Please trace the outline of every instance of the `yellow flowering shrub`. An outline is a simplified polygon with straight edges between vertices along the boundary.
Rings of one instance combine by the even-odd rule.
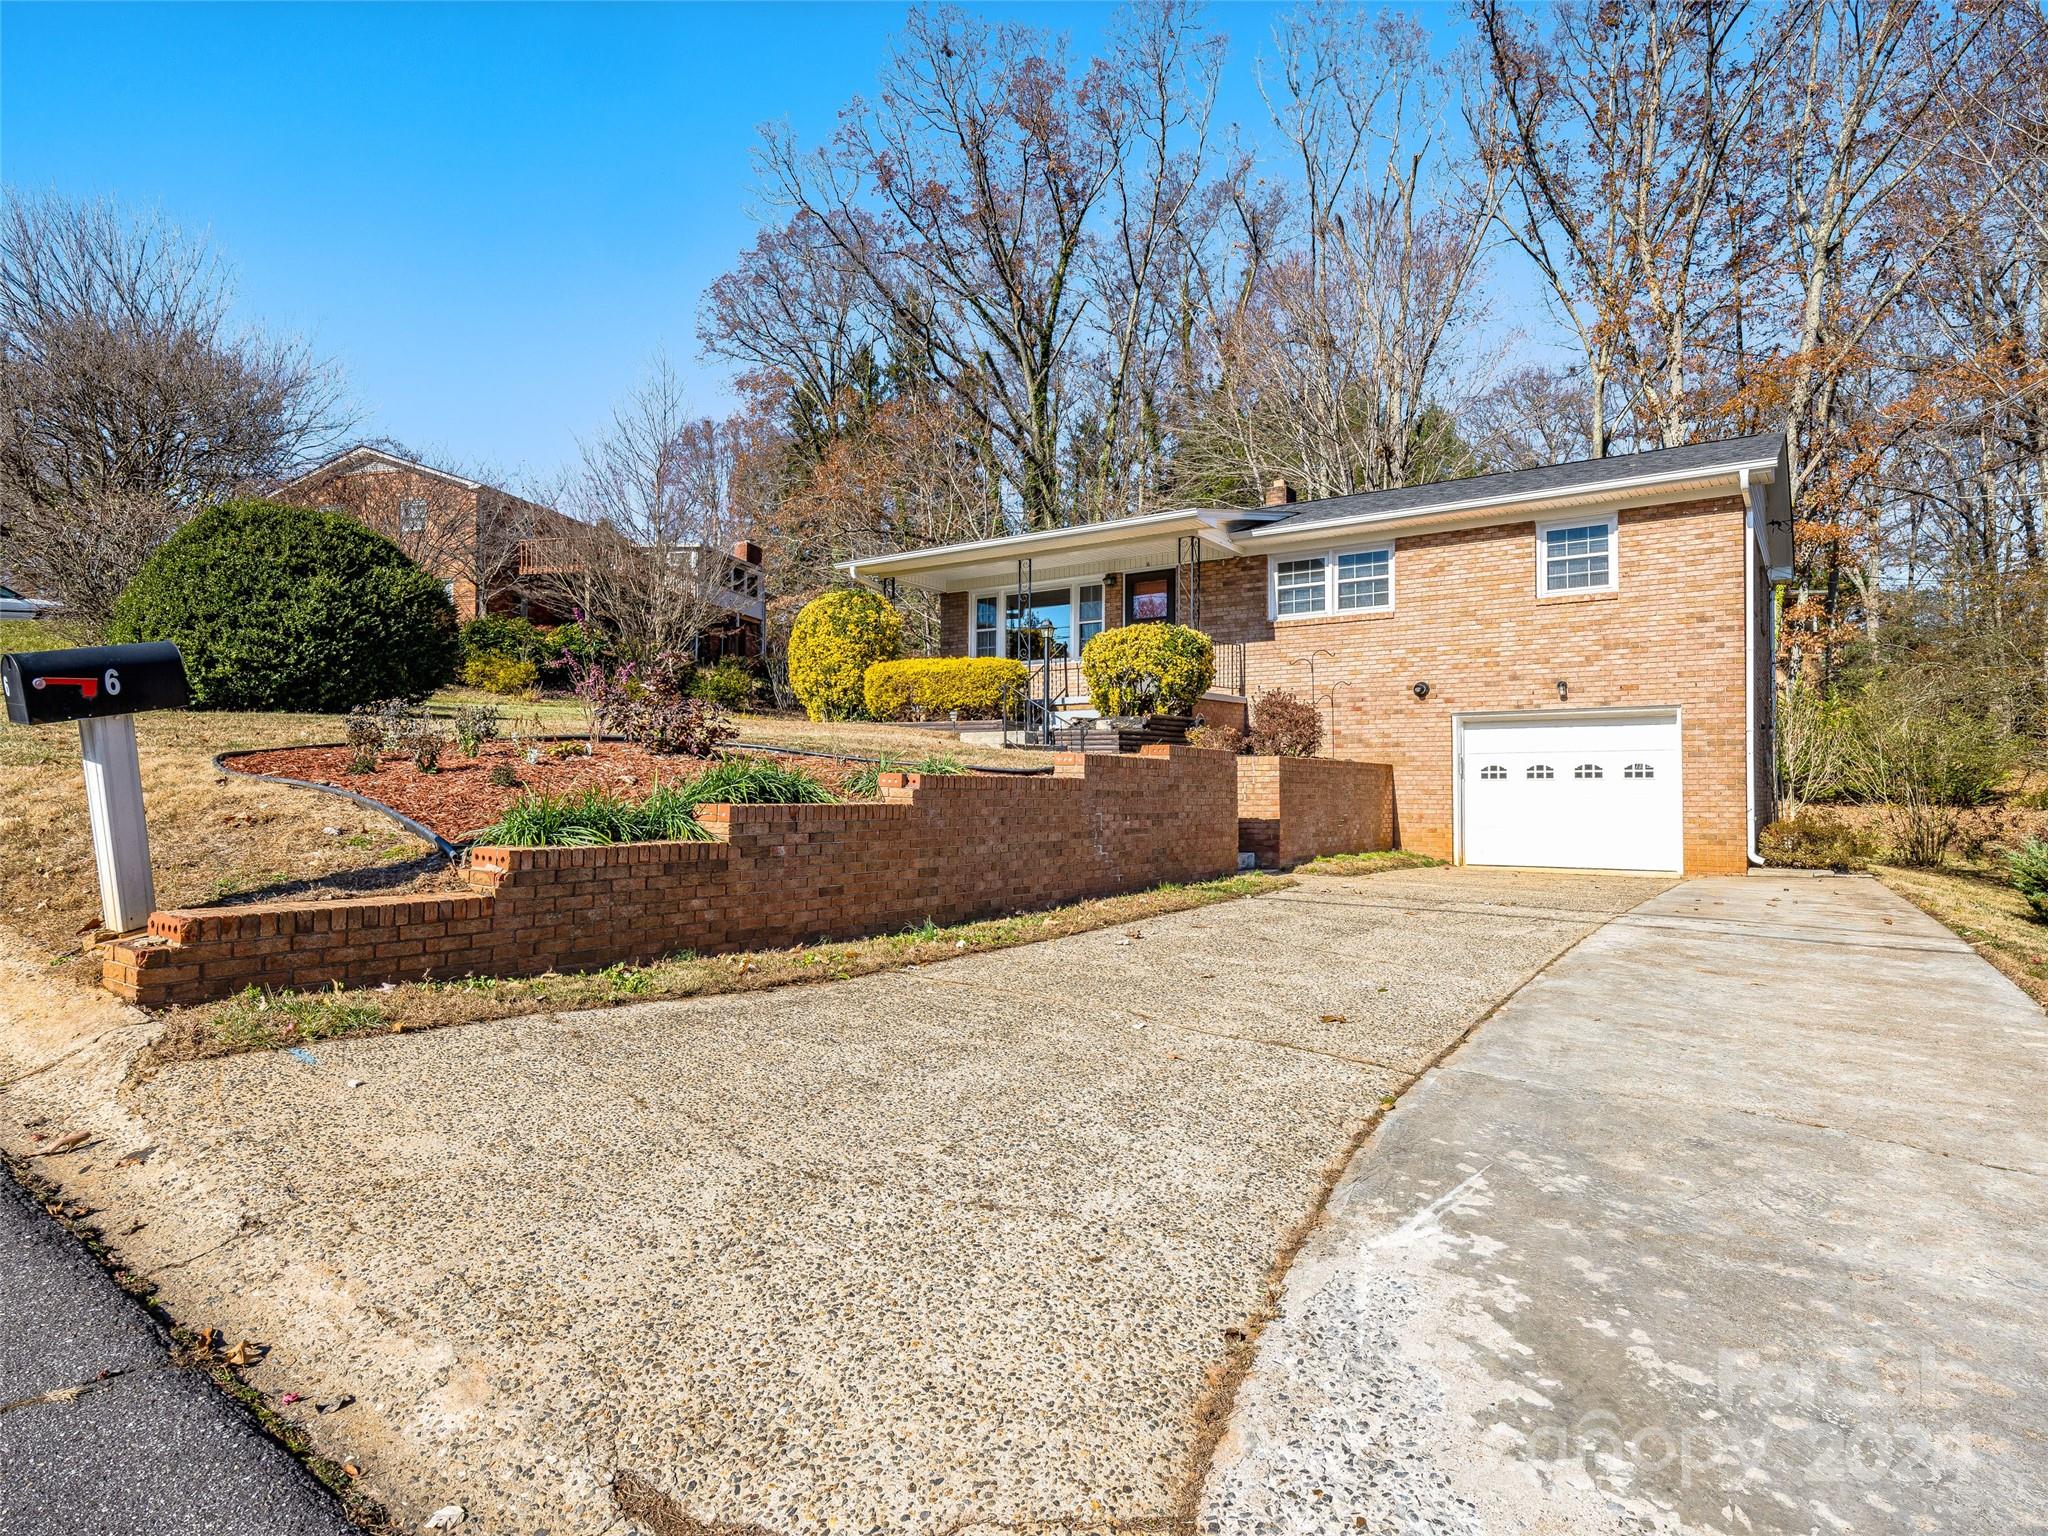
[[[495,694],[517,696],[531,694],[539,688],[539,669],[533,661],[503,653],[481,652],[471,656],[462,666],[461,679],[466,686]]]
[[[869,666],[863,679],[864,699],[869,716],[876,720],[962,719],[979,720],[1003,718],[1006,703],[1020,696],[1027,672],[1022,661],[992,657],[968,658],[954,657],[883,661]]]
[[[787,649],[790,687],[813,720],[860,718],[863,712],[863,676],[873,663],[895,659],[901,651],[902,619],[896,609],[877,593],[863,588],[844,588],[829,592],[805,605],[795,620]]]
[[[1214,647],[1208,635],[1178,624],[1147,622],[1106,629],[1088,641],[1082,652],[1082,670],[1094,709],[1102,716],[1188,715],[1214,679]]]

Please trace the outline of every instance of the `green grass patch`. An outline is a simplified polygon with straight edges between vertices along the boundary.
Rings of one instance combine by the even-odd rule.
[[[359,1034],[387,1026],[383,1011],[360,995],[337,991],[304,993],[268,991],[252,986],[212,1014],[212,1027],[224,1045],[232,1051],[271,1049]]]
[[[1424,855],[1400,850],[1379,851],[1326,855],[1296,867],[1294,873],[1308,875],[1337,876],[1364,875],[1399,869],[1441,867],[1444,861]]]

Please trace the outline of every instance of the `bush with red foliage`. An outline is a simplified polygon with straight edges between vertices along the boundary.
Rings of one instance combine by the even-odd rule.
[[[1320,713],[1311,703],[1288,691],[1272,690],[1259,695],[1251,707],[1249,751],[1254,754],[1299,757],[1314,756],[1322,743],[1322,723]]]

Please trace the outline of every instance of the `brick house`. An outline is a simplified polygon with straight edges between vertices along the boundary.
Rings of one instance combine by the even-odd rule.
[[[556,511],[479,481],[363,444],[349,450],[280,485],[273,494],[281,501],[346,513],[391,538],[423,568],[441,579],[462,622],[485,612],[526,617],[545,625],[573,619],[575,576],[581,568],[591,530]],[[687,548],[676,552],[691,581],[705,580],[711,603],[727,615],[698,636],[699,658],[759,655],[766,608],[762,553],[756,544],[741,542],[730,549]]]
[[[1078,652],[1102,627],[1161,619],[1194,625],[1217,643],[1217,681],[1202,713],[1230,720],[1270,688],[1311,697],[1325,715],[1325,754],[1390,766],[1399,845],[1459,863],[1736,873],[1752,862],[1757,828],[1771,816],[1773,585],[1790,567],[1792,522],[1784,441],[1771,434],[1302,503],[1277,482],[1261,509],[1189,509],[848,562],[854,579],[938,594],[945,655],[1023,654],[1064,720],[1089,713]]]

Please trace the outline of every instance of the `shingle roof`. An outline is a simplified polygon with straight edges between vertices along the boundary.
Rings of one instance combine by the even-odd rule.
[[[1595,488],[1608,483],[1716,470],[1776,459],[1782,435],[1771,432],[1659,450],[1465,478],[1400,489],[1333,497],[1299,504],[1289,517],[1267,524],[1261,531],[1275,534],[1334,519],[1403,516],[1474,502],[1507,501]]]

